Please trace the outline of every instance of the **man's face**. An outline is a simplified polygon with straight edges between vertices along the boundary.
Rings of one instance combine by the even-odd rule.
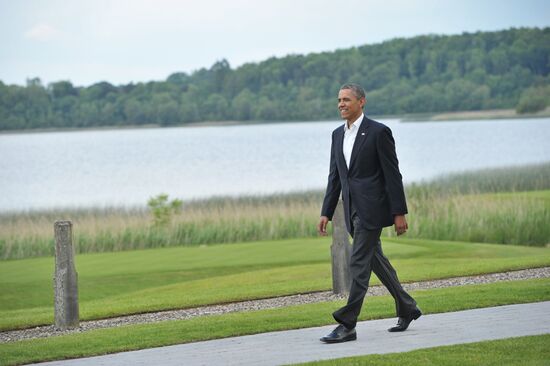
[[[351,89],[340,89],[338,96],[338,108],[341,114],[341,118],[346,120],[351,123],[358,119],[362,112],[362,109],[366,102],[365,98],[358,99],[353,93]]]

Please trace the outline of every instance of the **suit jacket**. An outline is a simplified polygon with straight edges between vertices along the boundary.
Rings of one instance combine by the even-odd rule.
[[[395,215],[407,214],[407,209],[401,174],[399,170],[394,141],[391,131],[387,126],[368,118],[364,117],[357,134],[352,151],[349,168],[347,167],[343,153],[344,124],[333,131],[332,138],[330,166],[327,188],[321,212],[321,216],[327,216],[331,221],[341,193],[344,205],[345,220],[348,231],[353,234],[353,226],[351,220],[351,201],[360,219],[368,229],[375,229],[393,225]]]

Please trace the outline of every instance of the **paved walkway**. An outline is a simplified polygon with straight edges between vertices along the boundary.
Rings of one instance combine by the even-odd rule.
[[[550,333],[550,301],[536,303],[512,305],[422,316],[418,321],[413,322],[408,331],[401,333],[389,333],[386,329],[394,325],[396,319],[384,319],[360,322],[357,326],[358,341],[339,344],[323,344],[318,339],[323,335],[331,331],[334,326],[327,326],[238,337],[135,351],[88,358],[38,364],[44,366],[127,366],[164,365],[168,366],[221,365],[278,365],[362,355],[401,352],[430,347]]]

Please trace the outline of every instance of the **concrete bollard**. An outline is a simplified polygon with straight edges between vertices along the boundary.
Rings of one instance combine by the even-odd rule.
[[[332,226],[333,230],[332,237],[333,241],[331,247],[332,267],[333,293],[338,294],[348,294],[351,286],[350,268],[350,260],[352,248],[349,241],[349,235],[346,229],[343,206],[341,199],[338,203],[332,219]]]
[[[74,255],[74,250],[72,240],[72,223],[69,221],[58,221],[54,223],[55,241],[55,273],[54,277],[55,315],[55,328],[62,330],[77,328],[79,325],[78,285],[78,276],[75,268]]]

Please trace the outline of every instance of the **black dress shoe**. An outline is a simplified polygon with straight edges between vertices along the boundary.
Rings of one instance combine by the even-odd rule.
[[[406,317],[400,317],[399,316],[397,325],[393,327],[388,329],[389,332],[401,332],[406,330],[411,322],[414,320],[418,319],[422,314],[422,313],[418,307],[415,311]]]
[[[331,333],[319,339],[323,342],[328,343],[338,343],[355,340],[357,339],[356,332],[355,328],[351,329],[347,329],[344,325],[338,325]]]

